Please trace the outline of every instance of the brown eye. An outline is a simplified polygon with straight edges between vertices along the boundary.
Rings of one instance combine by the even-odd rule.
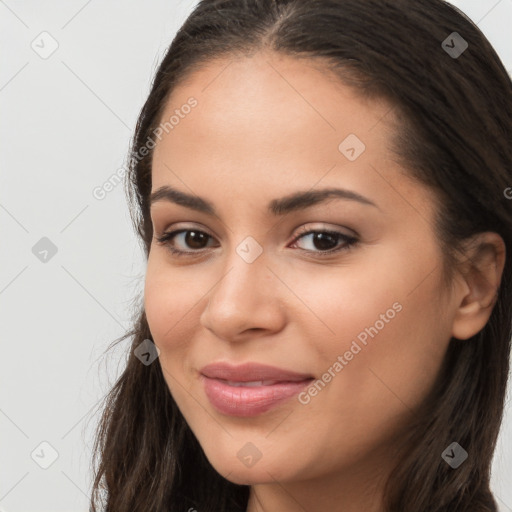
[[[209,235],[203,231],[192,229],[181,229],[165,233],[156,240],[163,245],[175,256],[195,256],[201,254],[204,250],[208,248],[208,241],[214,239]],[[352,248],[358,241],[358,239],[340,232],[327,230],[311,230],[303,233],[294,240],[293,244],[296,245],[298,241],[310,237],[310,248],[302,248],[304,252],[313,254],[321,257],[326,256]]]
[[[318,254],[320,256],[327,255],[344,250],[347,250],[357,243],[358,239],[336,231],[316,230],[311,230],[302,234],[294,240],[294,245],[299,240],[308,237],[310,238],[310,248],[303,249],[307,252]]]
[[[183,255],[197,253],[206,248],[207,241],[213,237],[202,231],[191,229],[182,229],[166,233],[164,233],[161,237],[157,237],[157,241],[161,244],[166,246],[174,255]],[[175,248],[176,241],[186,249]]]
[[[187,246],[191,248],[198,249],[204,248],[203,244],[207,241],[208,235],[200,231],[195,231],[189,230],[182,233],[186,234],[183,239],[183,240]]]

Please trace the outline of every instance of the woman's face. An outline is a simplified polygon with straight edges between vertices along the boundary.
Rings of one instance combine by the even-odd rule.
[[[167,187],[209,203],[211,212],[172,202],[171,194],[160,193],[150,208],[155,238],[175,230],[187,230],[162,243],[152,240],[145,285],[145,308],[153,340],[160,350],[159,360],[170,391],[212,465],[221,474],[235,483],[293,482],[321,478],[381,461],[433,384],[451,336],[456,304],[442,288],[440,245],[433,231],[434,197],[428,189],[406,177],[387,148],[392,133],[387,123],[395,113],[386,102],[362,102],[353,91],[304,61],[260,53],[250,59],[214,61],[174,91],[164,111],[153,158],[152,193]],[[311,380],[285,384],[286,377],[269,379],[267,374],[251,374],[245,369],[231,380],[273,380],[282,383],[257,387],[235,386],[201,377],[204,366],[218,362],[238,365],[253,362],[295,372]],[[321,196],[321,191],[334,188],[347,191],[339,195]],[[185,253],[176,257],[169,247]],[[289,200],[298,193],[305,198]]]

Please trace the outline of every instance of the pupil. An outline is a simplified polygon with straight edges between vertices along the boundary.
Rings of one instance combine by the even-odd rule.
[[[324,233],[315,233],[314,236],[314,244],[317,249],[329,250],[336,246],[336,239],[332,235]]]
[[[202,248],[200,240],[198,244],[197,238],[200,238],[205,239],[205,237],[203,233],[193,231],[189,231],[186,235],[186,241],[187,245],[193,248]],[[195,242],[194,240],[194,234],[196,238]]]

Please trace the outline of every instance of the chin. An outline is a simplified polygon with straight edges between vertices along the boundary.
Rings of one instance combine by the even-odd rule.
[[[255,478],[255,475],[245,471],[239,472],[234,471],[230,474],[224,478],[232,483],[239,485],[252,485],[266,483],[270,480],[267,474],[267,479],[262,478]]]
[[[250,467],[245,467],[243,461],[242,463],[236,455],[232,458],[221,457],[223,459],[215,458],[208,458],[209,462],[217,472],[227,480],[238,485],[251,485],[269,483],[275,482],[276,480],[281,482],[294,479],[294,472],[289,463],[282,464],[275,460],[263,460],[263,457]]]
[[[271,467],[268,472],[264,469],[248,468],[246,469],[237,468],[231,469],[231,473],[220,473],[227,480],[235,484],[242,485],[251,485],[269,483],[275,482],[276,479],[280,481],[280,479],[275,477]]]

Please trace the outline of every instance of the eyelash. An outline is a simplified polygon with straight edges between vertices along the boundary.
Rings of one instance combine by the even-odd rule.
[[[352,249],[358,242],[357,237],[349,236],[337,231],[327,230],[309,230],[301,233],[291,242],[293,244],[302,238],[308,235],[321,233],[337,237],[338,241],[342,239],[345,243],[339,247],[323,251],[313,251],[301,249],[304,252],[318,256],[321,258],[329,256],[333,254]],[[203,234],[211,238],[213,237],[202,231],[191,228],[185,228],[183,229],[176,230],[169,232],[165,232],[155,239],[161,244],[165,246],[174,256],[182,257],[183,256],[193,256],[202,251],[201,249],[199,250],[184,251],[174,248],[170,243],[175,236],[181,233],[193,231],[197,233]]]

